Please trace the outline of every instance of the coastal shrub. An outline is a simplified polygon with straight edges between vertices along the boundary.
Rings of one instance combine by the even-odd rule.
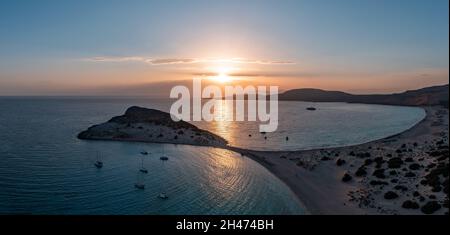
[[[331,160],[329,157],[325,156],[321,158],[321,161],[327,161]]]
[[[407,172],[405,175],[405,177],[409,178],[416,177],[416,174],[412,172]]]
[[[394,187],[394,189],[405,192],[406,191],[409,189],[405,186],[401,185],[398,185]]]
[[[381,179],[385,179],[386,177],[384,173],[386,171],[383,169],[378,169],[373,172],[373,176],[374,176]]]
[[[372,164],[373,162],[373,160],[371,159],[366,159],[364,163],[365,166],[368,166]]]
[[[449,194],[449,180],[448,178],[442,183],[444,184],[442,184],[444,188],[443,191],[446,195],[447,193],[447,198]]]
[[[408,209],[419,209],[419,204],[416,202],[410,200],[406,200],[408,201],[405,201],[402,205],[403,208]]]
[[[432,192],[439,192],[443,189],[442,188],[440,185],[436,185],[438,186],[435,186],[432,188]]]
[[[389,159],[388,163],[388,167],[392,169],[396,169],[401,168],[402,164],[403,164],[403,160],[398,157],[393,158]]]
[[[348,182],[352,180],[352,177],[347,173],[346,172],[342,178],[343,183],[344,182]]]
[[[419,196],[419,200],[420,202],[424,202],[426,200],[424,196]]]
[[[359,167],[357,171],[355,172],[355,176],[360,177],[366,176],[367,174],[367,172],[364,166],[360,166],[362,167]]]
[[[373,161],[378,164],[381,164],[385,162],[383,158],[384,157],[376,157],[376,159],[375,157]]]
[[[388,185],[390,184],[384,181],[374,180],[373,179],[370,183],[370,185],[375,186],[384,185]]]
[[[422,205],[421,211],[425,214],[432,214],[436,212],[437,210],[441,209],[441,205],[438,202],[434,201],[428,201],[423,207]]]
[[[341,166],[345,164],[347,162],[343,159],[339,158],[336,160],[336,165],[339,166]]]
[[[399,197],[398,194],[392,191],[389,191],[385,193],[384,198],[388,200],[390,200],[395,199]]]
[[[411,170],[419,170],[421,166],[419,164],[415,163],[414,163],[410,165],[409,168]]]

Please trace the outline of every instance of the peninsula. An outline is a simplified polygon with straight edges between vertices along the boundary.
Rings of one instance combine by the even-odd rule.
[[[78,134],[78,139],[127,141],[140,142],[182,144],[202,146],[216,146],[218,147],[227,145],[227,141],[221,137],[205,130],[200,129],[189,123],[181,120],[177,122],[173,121],[170,114],[157,110],[134,106],[127,109],[124,115],[115,117],[105,123],[89,127],[87,130]]]

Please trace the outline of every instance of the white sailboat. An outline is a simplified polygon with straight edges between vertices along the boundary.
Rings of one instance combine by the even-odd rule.
[[[142,157],[141,160],[141,167],[139,171],[146,174],[148,173],[148,171],[144,166],[144,157]]]
[[[141,190],[145,189],[145,185],[144,182],[143,177],[140,173],[139,175],[138,173],[137,180],[134,186],[136,186],[134,187]]]
[[[162,160],[162,164],[164,168],[164,161],[166,161],[169,159],[167,158],[169,157],[165,156],[164,151],[164,145],[162,146],[163,152],[163,156],[160,157],[160,160]],[[158,198],[165,200],[169,198],[167,194],[165,192],[161,192],[158,196]]]
[[[163,153],[161,157],[160,156],[160,160],[165,161],[167,161],[169,158],[165,155],[164,146],[163,144],[162,149],[162,153]]]
[[[103,161],[101,160],[101,156],[99,152],[97,152],[97,158],[95,163],[93,164],[99,169],[103,167]]]
[[[168,196],[164,193],[160,193],[158,196],[158,198],[163,199],[168,199]]]

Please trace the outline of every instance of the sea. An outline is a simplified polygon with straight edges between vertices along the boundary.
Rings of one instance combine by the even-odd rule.
[[[77,215],[267,215],[308,214],[301,202],[285,184],[257,162],[231,151],[216,148],[181,145],[78,140],[77,134],[92,125],[102,123],[125,112],[129,106],[138,106],[168,111],[173,100],[139,97],[0,97],[0,214]],[[210,131],[227,139],[230,145],[257,150],[297,150],[354,145],[393,135],[409,129],[426,116],[422,108],[393,106],[338,103],[315,103],[288,101],[279,101],[279,125],[276,133],[259,133],[259,123],[218,120],[211,122],[191,122],[199,127]],[[218,111],[225,117],[233,107],[228,107],[224,101],[218,101]],[[94,164],[100,158],[104,165],[98,170]],[[136,183],[145,184],[145,190],[135,188]],[[143,166],[149,171],[146,175],[138,170]],[[164,200],[157,196],[164,192],[169,198]],[[162,155],[170,157],[168,161],[159,160]],[[306,107],[315,107],[316,111],[308,111]],[[143,150],[150,154],[142,155]]]

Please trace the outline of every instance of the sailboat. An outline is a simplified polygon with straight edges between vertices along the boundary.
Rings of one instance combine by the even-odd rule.
[[[162,148],[163,152],[162,150],[163,154],[161,155],[164,155],[160,157],[160,160],[165,161],[169,160],[169,159],[166,155],[165,157],[164,150],[164,144]]]
[[[161,156],[160,159],[160,160],[165,161],[169,160],[167,159],[169,158],[165,156]]]
[[[144,184],[142,175],[138,175],[137,177],[138,177],[137,181],[134,186],[136,186],[134,187],[141,190],[145,189],[145,184]]]
[[[135,188],[143,190],[144,188],[145,190],[145,184],[137,183],[135,184]]]
[[[140,172],[147,174],[148,172],[148,171],[144,166],[144,158],[142,157],[141,161],[141,165]]]
[[[317,108],[313,106],[310,106],[305,109],[309,111],[313,111],[317,110]]]
[[[164,193],[160,193],[158,196],[158,198],[163,199],[168,199],[168,196]]]
[[[158,196],[158,198],[165,200],[169,198],[168,197],[166,193],[165,192],[161,192]],[[161,158],[159,159],[163,161],[162,165],[164,165],[164,161],[167,161],[168,159],[169,158],[165,156],[164,151],[164,145],[162,146],[163,150],[163,156],[159,157]]]
[[[97,151],[97,158],[95,163],[93,164],[99,169],[103,167],[103,162],[101,161],[101,157],[99,153]]]

